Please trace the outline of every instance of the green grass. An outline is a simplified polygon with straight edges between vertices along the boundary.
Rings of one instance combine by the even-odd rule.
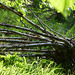
[[[1,54],[0,59],[1,59],[0,62],[0,75],[65,75],[63,74],[62,73],[62,68],[59,67],[61,66],[55,66],[57,65],[53,63],[55,62],[49,60],[43,59],[42,60],[36,59],[38,60],[34,59],[33,60],[28,58],[23,57],[19,57],[19,56],[15,54],[13,55],[8,54],[7,56],[2,56]]]

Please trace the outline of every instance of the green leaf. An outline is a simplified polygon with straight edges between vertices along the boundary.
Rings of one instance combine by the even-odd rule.
[[[62,13],[65,17],[68,15],[70,14],[68,13],[69,11],[68,7],[69,8],[75,9],[75,5],[74,4],[75,0],[48,0],[48,2],[50,2],[53,7],[58,11]]]

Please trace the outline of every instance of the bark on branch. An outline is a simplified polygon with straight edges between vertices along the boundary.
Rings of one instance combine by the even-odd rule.
[[[54,44],[50,42],[45,42],[47,43],[37,43],[31,44],[19,45],[0,45],[0,48],[19,48],[32,47],[37,47],[46,46],[50,46],[57,47],[63,49],[61,48],[65,48],[63,44]]]
[[[54,50],[42,50],[30,49],[6,49],[4,50],[0,50],[0,52],[32,52],[43,53],[43,52],[46,53],[51,53],[51,54],[55,52]]]

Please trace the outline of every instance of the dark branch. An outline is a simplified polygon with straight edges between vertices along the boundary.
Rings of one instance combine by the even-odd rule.
[[[3,50],[0,50],[0,52],[33,52],[44,53],[42,52],[46,53],[49,52],[47,53],[52,53],[56,51],[52,50],[42,50],[30,49],[7,49]]]
[[[27,29],[28,27],[20,18],[21,23],[24,24],[24,25]]]
[[[46,41],[29,41],[21,40],[17,40],[13,39],[15,40],[7,39],[0,39],[0,42],[4,42],[13,43],[21,43],[25,44],[23,43],[27,44],[31,43],[29,44],[34,43],[41,43]]]
[[[61,48],[65,48],[63,44],[54,44],[50,42],[45,42],[47,43],[37,43],[31,44],[19,45],[16,44],[12,46],[13,45],[0,45],[0,48],[21,48],[32,47],[36,47],[47,46],[51,46]]]
[[[5,31],[12,32],[12,33],[20,35],[25,36],[32,38],[41,40],[50,41],[49,39],[41,37],[38,37],[26,34],[19,32],[10,30],[4,29],[0,29],[0,31]]]

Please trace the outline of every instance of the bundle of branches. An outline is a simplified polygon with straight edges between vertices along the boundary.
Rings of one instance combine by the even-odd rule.
[[[20,18],[20,20],[24,25],[26,27],[22,27],[15,25],[8,24],[2,23],[0,23],[0,26],[9,27],[7,28],[9,29],[1,29],[0,27],[0,33],[8,34],[13,35],[19,35],[22,37],[0,37],[0,53],[4,53],[3,54],[6,52],[24,52],[22,53],[27,52],[31,54],[28,56],[37,56],[41,57],[45,56],[47,59],[50,58],[58,63],[62,63],[62,64],[66,62],[69,66],[75,66],[75,43],[73,39],[75,38],[66,38],[60,34],[53,30],[47,25],[37,17],[33,11],[28,7],[33,14],[37,19],[39,21],[40,25],[38,25],[31,21],[21,13],[16,11],[16,10],[1,3],[0,4],[0,5],[4,7],[4,9],[6,9],[14,13],[29,23],[36,28],[37,28],[37,30],[33,30],[35,29],[28,27]],[[9,28],[14,28],[19,29],[17,30],[28,31],[25,33],[13,30],[10,30]]]

